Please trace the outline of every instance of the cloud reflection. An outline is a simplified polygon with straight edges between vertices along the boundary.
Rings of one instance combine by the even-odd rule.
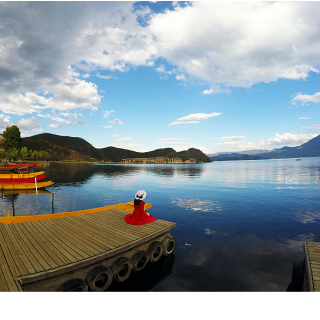
[[[220,211],[222,210],[221,205],[218,201],[205,200],[195,199],[191,199],[175,198],[170,201],[174,204],[187,210],[200,211],[204,212],[215,211]]]

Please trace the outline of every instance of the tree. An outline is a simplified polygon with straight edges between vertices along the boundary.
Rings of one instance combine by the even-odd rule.
[[[21,159],[26,159],[28,157],[29,153],[27,147],[22,147],[20,151],[20,156],[23,158]]]
[[[19,150],[21,148],[22,140],[20,131],[18,127],[14,125],[10,127],[5,128],[7,129],[3,132],[3,138],[0,143],[0,147],[1,147],[6,151],[13,149]]]

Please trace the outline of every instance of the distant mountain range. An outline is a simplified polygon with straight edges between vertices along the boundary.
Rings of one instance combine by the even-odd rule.
[[[50,160],[57,160],[92,161],[119,162],[125,158],[138,158],[161,157],[181,157],[183,161],[190,158],[194,158],[199,162],[211,162],[213,161],[200,150],[193,148],[178,152],[171,148],[164,148],[142,153],[110,146],[105,148],[96,148],[82,138],[56,135],[54,134],[44,133],[29,137],[27,137],[22,139],[22,145],[30,149],[38,151],[40,150],[47,151],[50,156]]]
[[[257,150],[243,151],[236,153],[223,153],[213,156],[209,157],[214,161],[237,160],[256,160],[261,159],[284,158],[292,158],[311,157],[315,157],[320,156],[320,134],[318,136],[299,146],[295,147],[287,147],[287,146],[278,149],[274,149],[270,151],[266,150]]]

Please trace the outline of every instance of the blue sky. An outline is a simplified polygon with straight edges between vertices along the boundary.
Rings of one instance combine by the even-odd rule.
[[[198,148],[207,154],[258,149],[268,149],[300,145],[319,134],[320,126],[320,77],[319,73],[320,61],[320,2],[313,2],[109,2],[0,2],[0,131],[13,124],[18,125],[24,137],[46,132],[66,136],[81,137],[97,148],[112,146],[143,152],[166,147],[183,150],[193,147]]]

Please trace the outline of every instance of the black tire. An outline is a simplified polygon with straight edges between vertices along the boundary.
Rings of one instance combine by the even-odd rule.
[[[305,260],[297,262],[293,262],[292,278],[291,283],[291,287],[292,291],[297,292],[303,291],[302,290],[303,284],[303,280],[305,269]]]
[[[149,261],[153,263],[158,261],[161,257],[163,253],[164,249],[164,248],[163,244],[159,241],[154,241],[156,242],[151,243],[148,249],[148,251]]]
[[[135,272],[143,270],[149,261],[149,257],[146,251],[140,251],[132,257],[133,267],[133,269]]]
[[[100,291],[98,292],[105,291],[111,284],[113,279],[113,275],[112,271],[108,268],[104,266],[97,266],[90,271],[87,276],[87,283],[91,291]]]
[[[130,275],[133,268],[133,264],[131,260],[127,258],[123,257],[121,257],[114,262],[111,269],[113,273],[113,279],[119,282],[122,282],[128,279]]]
[[[176,244],[176,239],[172,236],[167,236],[163,239],[162,243],[164,247],[164,250],[163,255],[167,256],[173,252],[175,248]]]
[[[81,279],[73,279],[65,283],[60,287],[59,291],[66,292],[84,292],[88,291],[88,285]]]

